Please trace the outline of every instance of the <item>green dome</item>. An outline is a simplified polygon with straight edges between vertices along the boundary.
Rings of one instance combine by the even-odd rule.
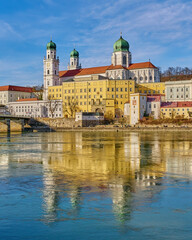
[[[47,51],[48,49],[52,49],[56,50],[56,45],[53,41],[52,43],[52,39],[47,45]]]
[[[74,49],[70,54],[70,57],[77,57],[75,58],[79,57],[79,52],[78,51]]]
[[[121,37],[123,36],[120,36],[119,40],[116,41],[113,46],[114,50],[114,52],[121,51],[129,51],[129,43],[125,40]]]

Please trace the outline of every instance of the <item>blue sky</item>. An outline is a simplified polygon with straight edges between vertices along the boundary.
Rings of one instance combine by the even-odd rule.
[[[192,0],[186,0],[112,0],[108,1],[100,0],[19,0],[10,0],[6,1],[0,0],[0,85],[7,85],[7,84],[28,86],[31,85],[41,85],[43,82],[43,58],[46,52],[46,45],[52,36],[53,41],[57,44],[57,54],[60,58],[60,70],[66,69],[69,59],[70,52],[75,46],[80,54],[80,61],[83,67],[110,65],[114,42],[118,39],[121,31],[125,39],[129,42],[134,62],[146,61],[150,58],[152,63],[164,69],[170,66],[192,67]]]

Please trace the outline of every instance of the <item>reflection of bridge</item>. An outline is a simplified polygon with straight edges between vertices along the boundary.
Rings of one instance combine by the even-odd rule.
[[[24,131],[24,126],[29,122],[30,118],[31,117],[21,117],[9,115],[0,115],[0,132],[5,132],[10,133],[12,130],[17,131]]]

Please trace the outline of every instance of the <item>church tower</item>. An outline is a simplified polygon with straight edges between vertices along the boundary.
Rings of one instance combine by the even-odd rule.
[[[122,34],[119,39],[114,43],[113,48],[114,50],[112,54],[112,65],[115,66],[120,65],[124,67],[129,67],[129,66],[132,62],[131,52],[129,50],[129,43],[125,40],[122,38]]]
[[[70,54],[70,64],[68,66],[68,70],[80,69],[81,67],[81,65],[79,63],[79,53],[78,51],[74,49]]]
[[[44,57],[44,88],[43,99],[46,100],[48,99],[48,87],[51,86],[60,85],[59,78],[59,60],[58,56],[56,59],[56,44],[51,40],[47,45],[46,57]]]

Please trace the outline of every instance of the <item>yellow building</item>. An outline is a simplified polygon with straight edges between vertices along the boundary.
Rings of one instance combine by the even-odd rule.
[[[163,94],[164,96],[165,92],[165,83],[163,82],[157,82],[155,83],[144,83],[136,84],[135,91],[138,93],[143,93],[152,95],[155,94]]]
[[[63,109],[65,117],[74,117],[76,111],[89,112],[94,112],[98,111],[106,113],[110,113],[114,116],[119,116],[119,117],[123,116],[124,110],[124,106],[125,102],[128,102],[130,98],[130,94],[135,92],[135,80],[123,80],[103,79],[99,79],[99,77],[95,77],[94,79],[90,80],[84,79],[84,78],[73,81],[63,82],[62,86],[55,86],[49,87],[48,93],[51,99],[63,100]]]
[[[192,117],[192,102],[163,102],[161,108],[161,117],[164,118],[171,118],[173,119],[178,117],[179,118],[183,118],[188,119]]]
[[[48,92],[49,99],[60,100],[62,100],[62,85],[58,86],[55,86],[49,87]]]

